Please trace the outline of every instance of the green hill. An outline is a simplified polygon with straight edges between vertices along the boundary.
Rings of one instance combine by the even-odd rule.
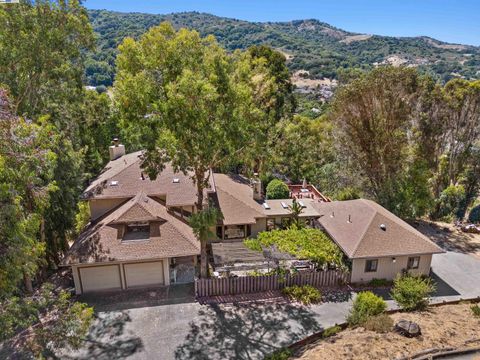
[[[462,76],[468,79],[480,78],[480,47],[444,43],[428,37],[393,37],[359,34],[342,30],[316,20],[302,20],[287,22],[256,23],[214,16],[209,14],[193,12],[162,15],[135,13],[122,13],[103,10],[88,10],[94,30],[98,35],[98,47],[96,51],[88,54],[86,75],[89,85],[111,84],[114,76],[114,65],[117,47],[124,37],[129,36],[138,37],[151,27],[157,25],[163,21],[170,21],[176,28],[185,27],[198,30],[202,35],[212,34],[216,36],[219,42],[229,50],[248,47],[255,44],[267,44],[284,52],[289,60],[288,64],[292,72],[298,70],[308,70],[312,79],[329,78],[336,78],[340,68],[349,68],[353,67],[370,68],[379,63],[406,64],[434,74],[445,81],[455,76]]]

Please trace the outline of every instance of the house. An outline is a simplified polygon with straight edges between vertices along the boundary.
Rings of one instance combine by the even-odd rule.
[[[345,201],[336,201],[318,204],[314,204],[320,215],[318,222],[320,226],[337,244],[351,261],[351,283],[367,282],[373,279],[394,279],[396,275],[405,270],[418,275],[429,275],[433,254],[445,252],[425,236],[407,223],[373,201],[362,199]]]
[[[196,187],[189,174],[177,173],[168,164],[156,179],[150,179],[141,168],[142,152],[125,154],[125,148],[117,142],[109,148],[111,160],[100,174],[83,193],[83,199],[89,203],[91,216],[90,224],[73,244],[62,265],[71,267],[77,293],[105,290],[129,289],[133,287],[167,285],[174,283],[192,282],[196,274],[200,245],[188,223],[189,216],[196,211]],[[410,269],[414,272],[428,274],[432,255],[441,251],[438,247],[410,226],[375,203],[365,200],[332,202],[311,185],[290,186],[290,199],[274,200],[263,200],[261,184],[241,176],[210,172],[208,185],[203,198],[218,207],[222,215],[211,239],[212,258],[221,261],[226,259],[259,261],[259,254],[254,254],[243,246],[243,239],[256,235],[260,232],[284,227],[292,216],[290,209],[294,197],[303,210],[299,216],[308,226],[323,228],[352,261],[352,281],[368,281],[373,278],[392,278],[403,269]]]

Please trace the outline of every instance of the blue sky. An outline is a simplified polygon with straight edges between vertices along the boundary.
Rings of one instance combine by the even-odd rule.
[[[196,11],[210,13],[216,15],[251,21],[286,21],[299,19],[314,18],[349,31],[364,33],[395,36],[409,36],[426,35],[443,41],[476,45],[480,45],[480,0],[293,0],[169,0],[145,1],[123,0],[85,0],[84,4],[87,8],[115,10],[125,12],[143,12],[161,14],[184,11]]]

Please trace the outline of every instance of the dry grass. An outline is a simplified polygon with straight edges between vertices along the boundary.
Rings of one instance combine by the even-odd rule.
[[[348,329],[330,338],[318,341],[306,347],[293,358],[314,360],[327,359],[331,360],[350,359],[395,359],[413,355],[425,350],[435,348],[459,348],[480,346],[480,319],[473,317],[470,308],[471,304],[461,304],[457,305],[448,305],[430,308],[428,312],[410,313],[398,313],[390,315],[396,323],[400,319],[415,321],[420,325],[423,334],[418,338],[407,338],[393,332],[379,334],[372,331],[367,331],[362,328]]]
[[[480,257],[480,234],[464,233],[453,225],[448,223],[439,222],[420,221],[414,224],[415,228],[428,237],[433,241],[446,250],[465,253],[469,253]]]

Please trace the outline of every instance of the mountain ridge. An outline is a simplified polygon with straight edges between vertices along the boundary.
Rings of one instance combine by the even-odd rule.
[[[334,79],[338,77],[340,69],[356,68],[369,69],[382,64],[414,66],[437,77],[442,81],[446,81],[453,77],[463,77],[469,79],[480,78],[480,47],[472,45],[449,43],[426,36],[408,37],[396,37],[372,34],[362,34],[341,29],[316,19],[295,20],[284,22],[253,22],[198,12],[185,12],[166,14],[129,13],[104,10],[88,10],[92,25],[99,38],[98,51],[89,54],[87,66],[87,80],[90,85],[111,85],[114,77],[116,48],[125,36],[137,38],[151,27],[165,21],[171,22],[175,28],[185,27],[197,30],[202,36],[213,34],[227,50],[244,49],[252,45],[267,44],[287,55],[288,65],[291,71],[307,71],[310,78],[317,79],[327,78]]]

